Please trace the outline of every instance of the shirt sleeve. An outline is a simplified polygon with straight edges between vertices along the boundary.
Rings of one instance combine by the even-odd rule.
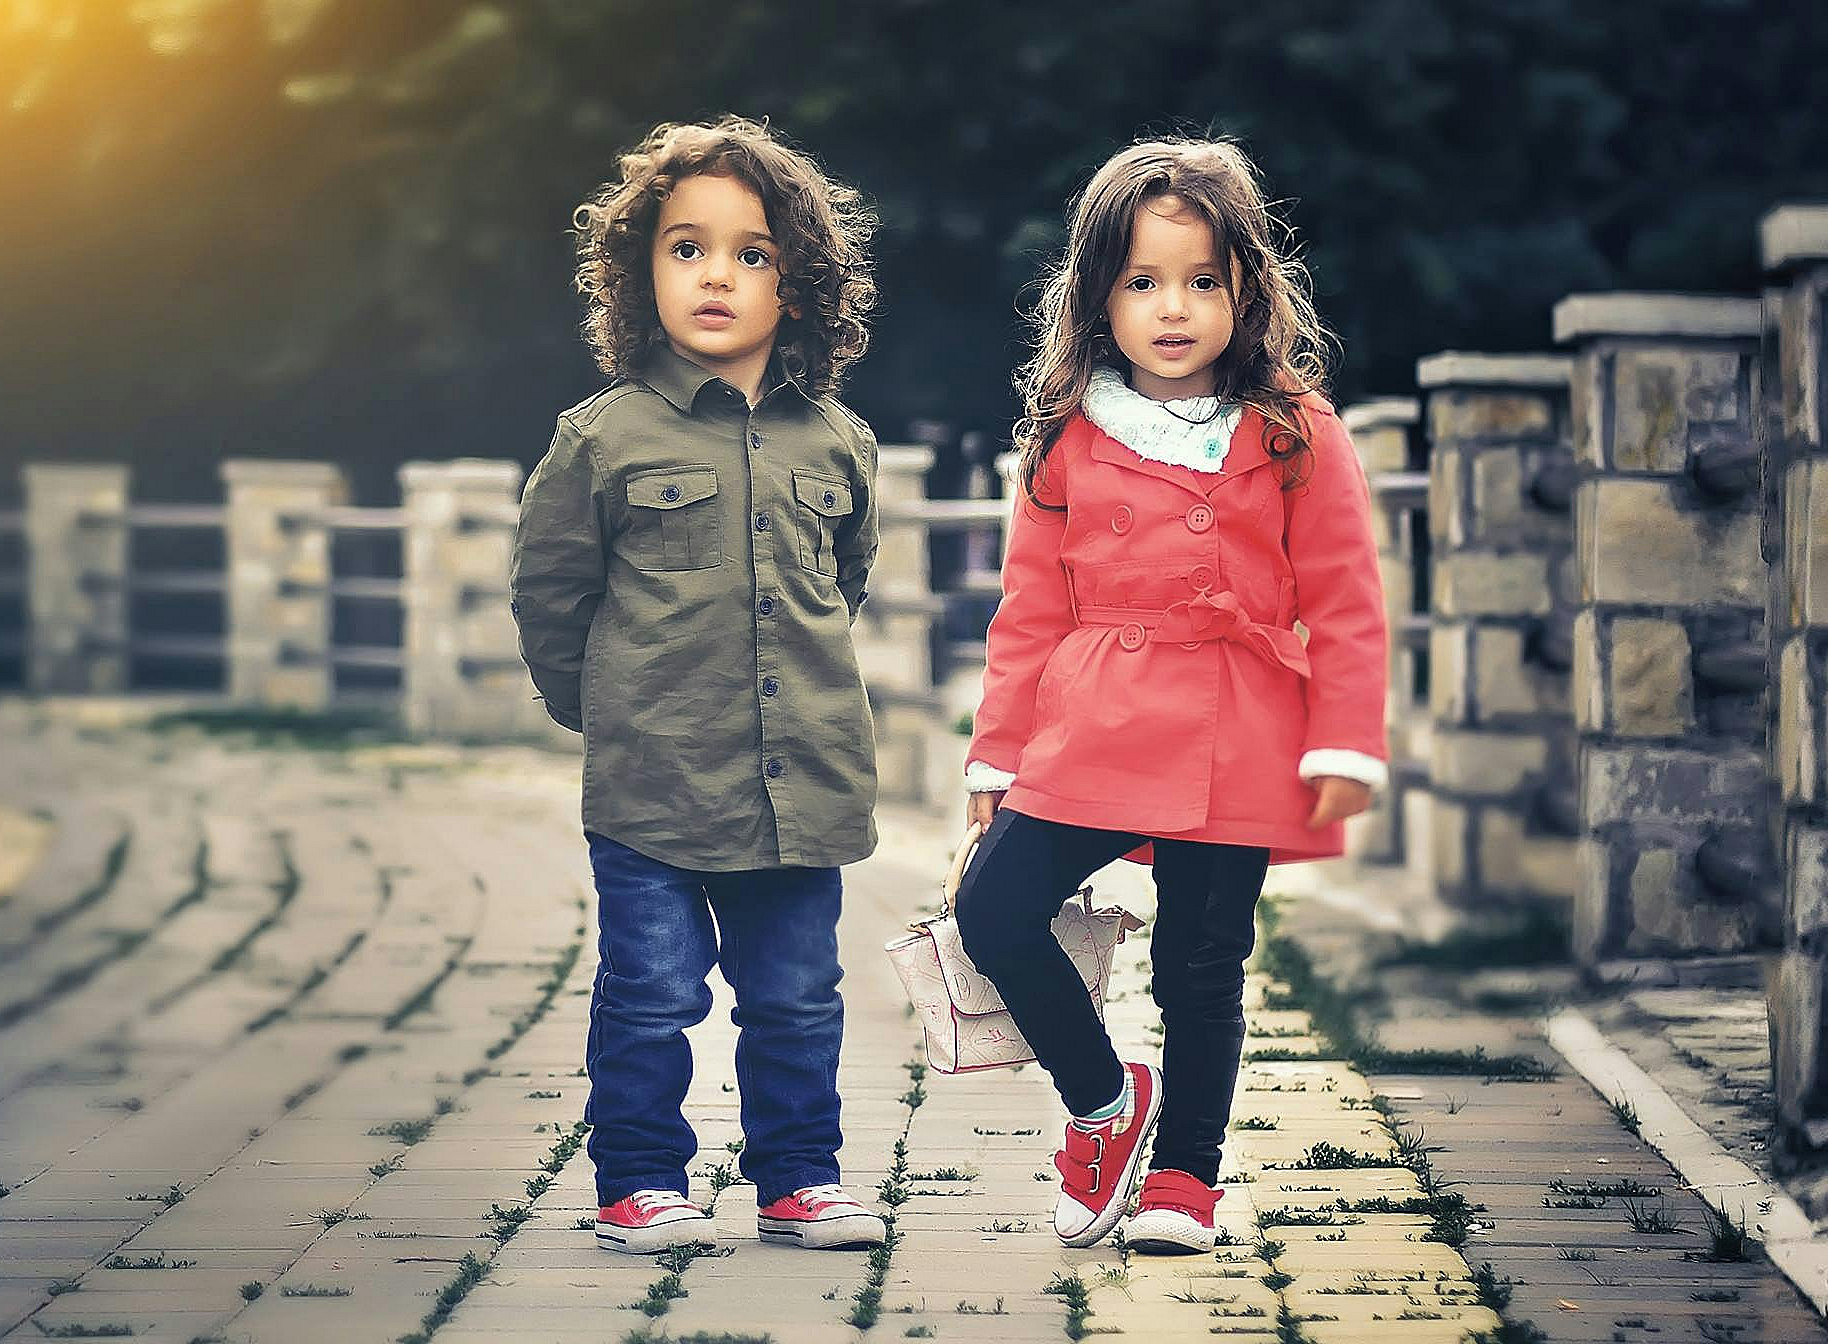
[[[860,421],[855,421],[857,433],[856,466],[852,476],[853,510],[836,531],[834,537],[834,551],[838,567],[837,585],[849,608],[850,621],[854,622],[866,596],[867,582],[877,554],[879,542],[879,508],[877,487],[877,444],[873,433]]]
[[[517,624],[521,653],[550,718],[570,730],[582,732],[581,680],[584,655],[591,624],[605,589],[606,560],[599,505],[599,478],[588,447],[572,423],[561,416],[548,451],[531,476],[523,493],[510,579],[511,608]]]
[[[1385,721],[1388,676],[1389,636],[1384,593],[1370,517],[1371,498],[1363,467],[1343,425],[1330,410],[1309,408],[1311,460],[1309,479],[1288,497],[1286,549],[1293,568],[1299,617],[1308,630],[1307,732],[1298,773],[1305,781],[1328,774],[1357,779],[1376,788],[1387,781],[1388,752]]]
[[[1021,492],[1014,507],[1002,571],[1003,594],[987,634],[987,662],[968,760],[1012,776],[1033,729],[1036,691],[1047,661],[1074,624],[1067,575],[1060,558],[1068,515],[1060,508],[1045,508],[1031,499],[1019,482],[1010,487]],[[1046,468],[1057,477],[1062,471],[1058,450],[1050,455]],[[1064,503],[1064,494],[1041,490],[1043,501],[1056,506]]]

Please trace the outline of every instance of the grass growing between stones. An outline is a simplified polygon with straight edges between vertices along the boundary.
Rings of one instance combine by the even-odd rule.
[[[104,900],[112,890],[125,866],[132,842],[132,833],[130,829],[119,837],[110,848],[104,860],[101,873],[70,902],[41,914],[35,919],[30,936],[0,955],[0,961],[9,960],[30,948],[68,921]]]
[[[903,1129],[894,1146],[891,1166],[878,1187],[878,1197],[889,1210],[884,1216],[887,1227],[885,1242],[871,1251],[865,1281],[853,1297],[852,1309],[844,1319],[859,1330],[869,1330],[880,1317],[882,1296],[893,1254],[901,1239],[897,1229],[895,1212],[911,1195],[911,1177],[908,1159],[908,1138],[914,1113],[925,1100],[924,1080],[927,1065],[915,1057],[902,1065],[911,1078],[911,1088],[899,1098],[907,1109]]]
[[[452,1278],[440,1289],[433,1308],[423,1317],[420,1330],[399,1336],[395,1344],[427,1344],[433,1334],[445,1322],[474,1287],[486,1276],[487,1263],[470,1253],[466,1253]]]
[[[137,1333],[129,1323],[109,1323],[91,1324],[76,1322],[68,1322],[55,1326],[47,1326],[33,1319],[33,1324],[42,1336],[56,1338],[124,1337],[133,1336]]]
[[[1070,1340],[1081,1340],[1087,1332],[1085,1322],[1093,1313],[1089,1305],[1089,1289],[1081,1276],[1076,1271],[1072,1273],[1058,1272],[1042,1291],[1046,1294],[1061,1297],[1066,1309],[1065,1333]]]
[[[246,709],[225,708],[187,710],[158,715],[147,723],[148,730],[156,733],[188,728],[216,735],[247,735],[252,746],[301,748],[315,750],[342,750],[361,745],[403,745],[413,740],[395,727],[393,716],[384,712],[348,709],[322,712],[275,709]]]
[[[1259,942],[1258,965],[1264,973],[1288,986],[1287,994],[1278,996],[1275,1004],[1308,1012],[1313,1031],[1337,1057],[1347,1060],[1362,1073],[1459,1074],[1511,1081],[1552,1081],[1555,1069],[1528,1055],[1491,1055],[1481,1046],[1470,1050],[1390,1049],[1357,1025],[1351,998],[1316,973],[1310,957],[1292,937],[1282,932],[1276,903],[1264,900],[1258,907],[1262,936]]]
[[[1409,943],[1379,960],[1380,967],[1463,968],[1469,966],[1525,967],[1559,964],[1568,962],[1572,928],[1558,912],[1547,909],[1530,909],[1517,916],[1485,928],[1458,928],[1436,943]]]

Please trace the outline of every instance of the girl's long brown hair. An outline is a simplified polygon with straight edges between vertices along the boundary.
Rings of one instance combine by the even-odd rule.
[[[1334,339],[1321,322],[1309,297],[1306,267],[1274,240],[1293,233],[1269,212],[1254,163],[1233,142],[1170,138],[1140,142],[1114,155],[1098,170],[1074,204],[1065,253],[1047,275],[1031,320],[1036,331],[1037,351],[1016,377],[1025,410],[1014,431],[1025,490],[1032,500],[1048,453],[1069,418],[1080,408],[1093,368],[1102,362],[1128,372],[1105,317],[1108,300],[1129,255],[1137,209],[1160,197],[1173,196],[1211,225],[1221,258],[1235,257],[1240,273],[1232,340],[1215,365],[1215,390],[1220,399],[1252,406],[1270,423],[1266,448],[1282,469],[1284,489],[1302,480],[1311,453],[1298,398],[1323,390]],[[1230,290],[1231,276],[1216,277]]]

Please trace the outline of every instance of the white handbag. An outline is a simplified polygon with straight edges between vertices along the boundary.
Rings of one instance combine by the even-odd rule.
[[[952,909],[962,877],[983,830],[975,823],[965,835],[943,884],[939,914],[908,924],[910,932],[884,945],[923,1028],[929,1064],[937,1073],[952,1074],[1018,1065],[1035,1059],[992,982],[975,968],[965,952]],[[1052,922],[1052,931],[1078,972],[1101,1019],[1116,947],[1130,930],[1142,927],[1141,922],[1120,907],[1093,908],[1089,885],[1070,898]]]

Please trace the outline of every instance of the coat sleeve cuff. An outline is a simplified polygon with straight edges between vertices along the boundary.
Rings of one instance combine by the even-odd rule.
[[[1016,777],[1013,772],[999,770],[981,761],[973,760],[968,763],[965,773],[966,790],[973,793],[994,791],[1006,792],[1013,786]]]
[[[1382,790],[1388,784],[1388,766],[1383,760],[1359,751],[1341,748],[1319,748],[1306,751],[1300,759],[1297,774],[1306,783],[1322,776],[1339,776],[1363,783],[1375,790]]]

